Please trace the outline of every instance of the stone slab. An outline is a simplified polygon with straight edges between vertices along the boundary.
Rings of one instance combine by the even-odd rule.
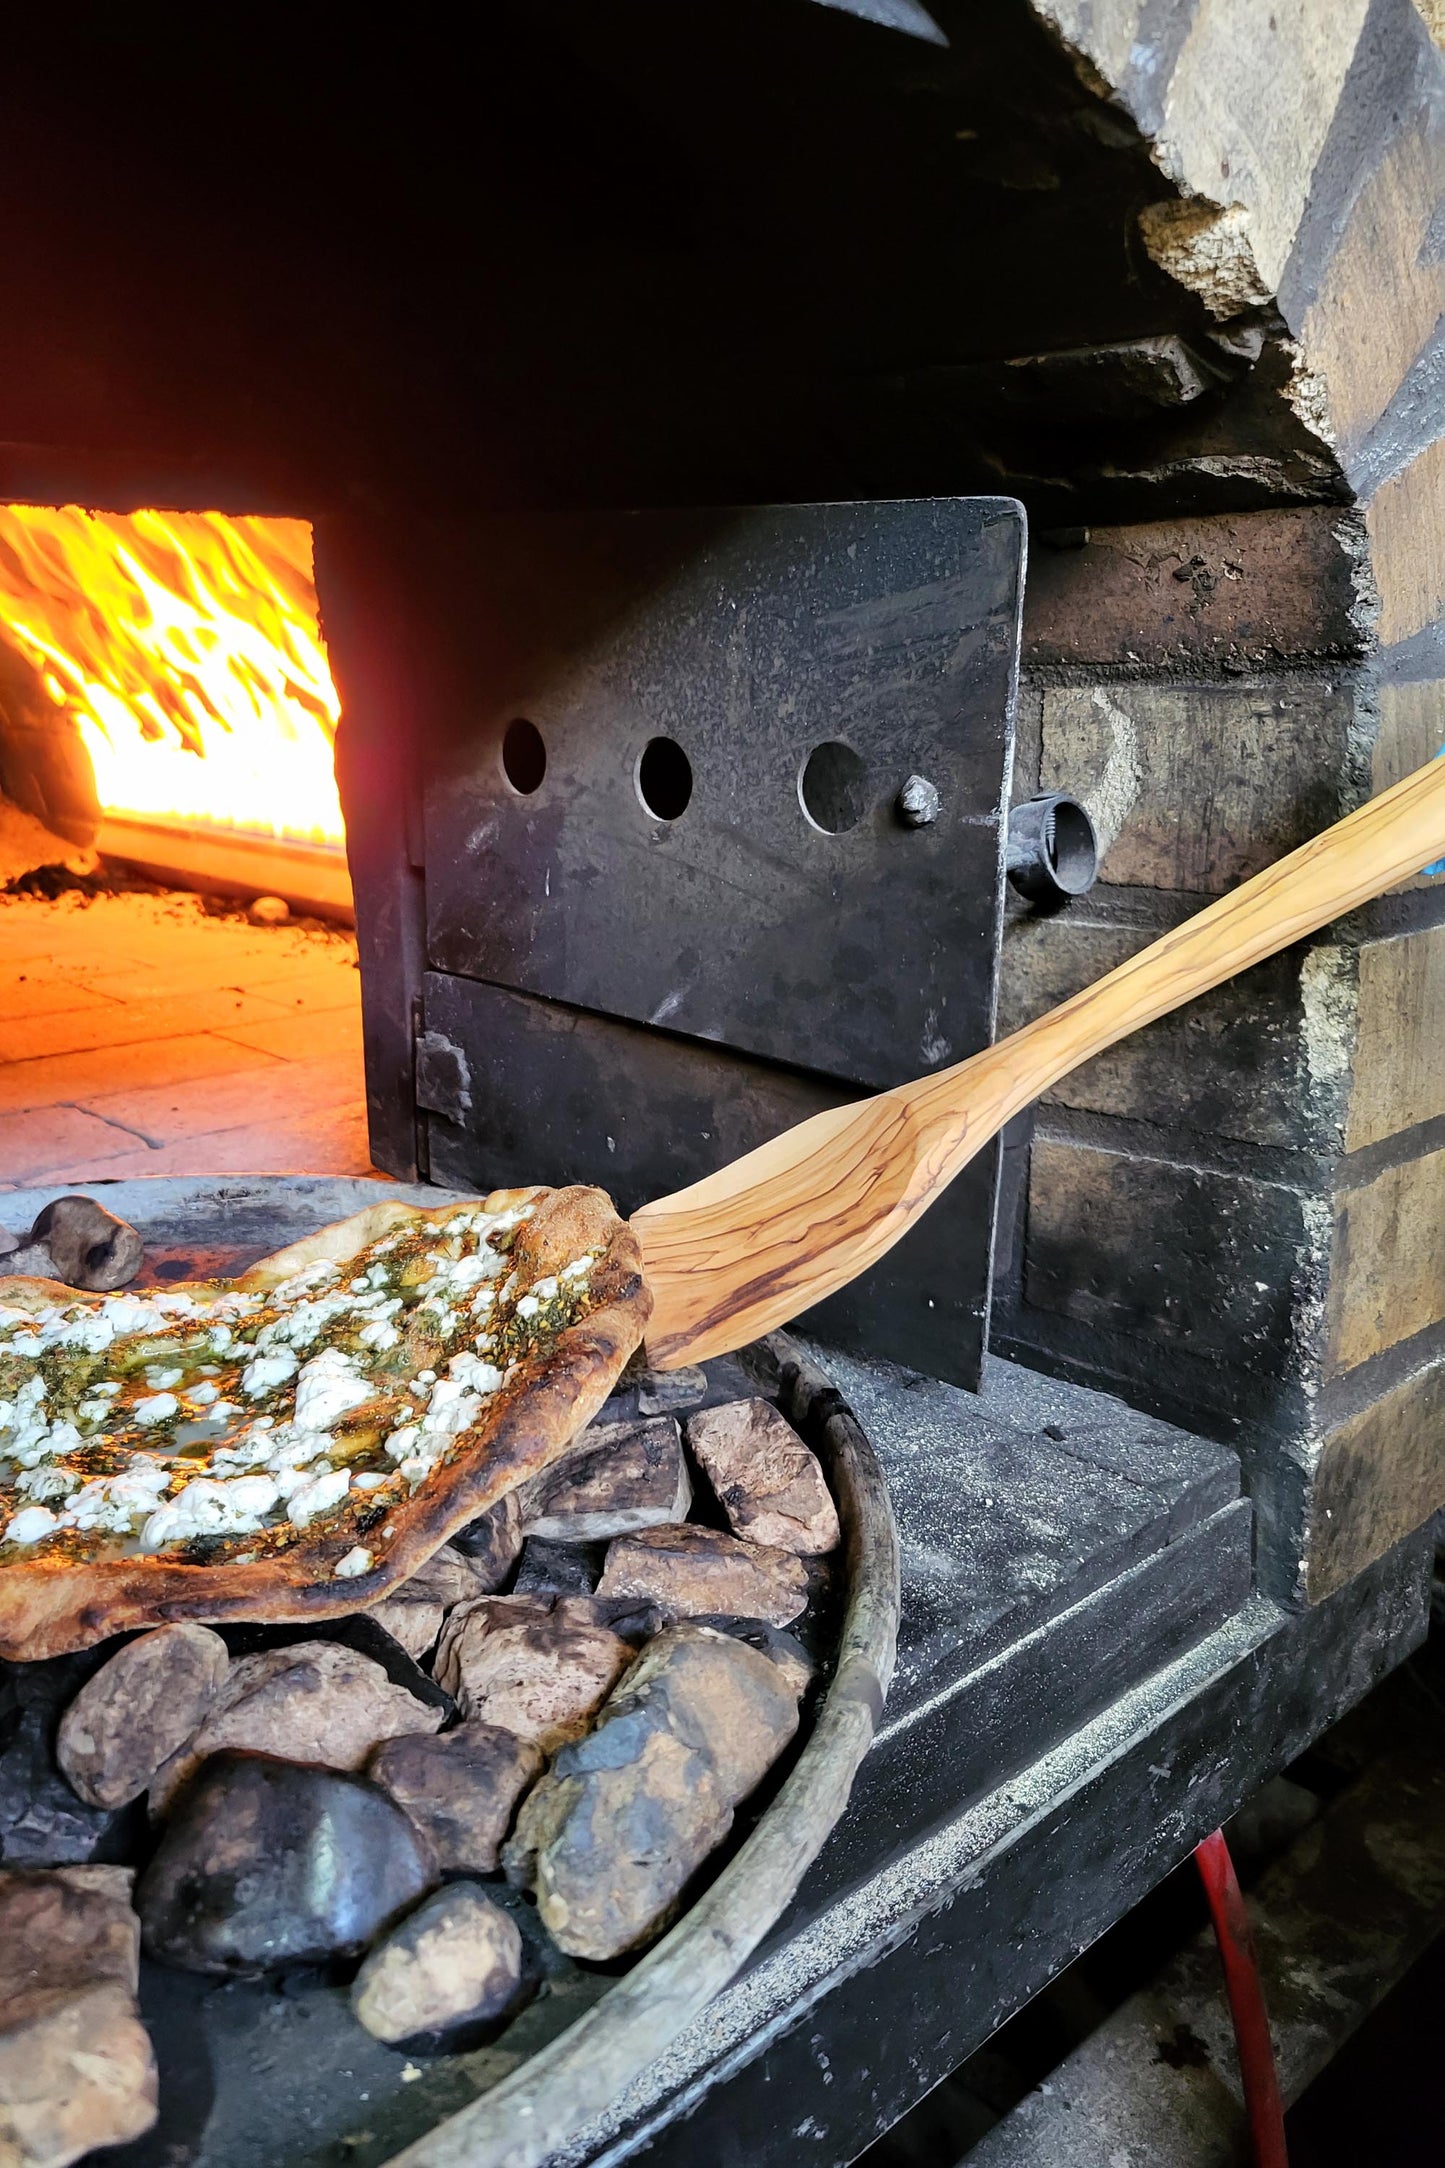
[[[1195,1438],[1108,1396],[989,1358],[978,1395],[887,1365],[827,1350],[818,1354],[867,1431],[886,1469],[899,1528],[905,1595],[895,1675],[884,1721],[888,1728],[903,1723],[947,1681],[962,1678],[1239,1497],[1239,1460],[1228,1448]]]
[[[1324,1361],[1326,1376],[1337,1376],[1445,1319],[1445,1251],[1440,1232],[1445,1222],[1445,1148],[1385,1168],[1365,1183],[1342,1190],[1337,1199],[1333,1254],[1326,1311]]]
[[[1345,1141],[1352,1152],[1416,1125],[1445,1116],[1445,1065],[1439,1054],[1445,1042],[1445,927],[1433,927],[1364,945],[1360,951],[1358,1028]],[[1445,711],[1445,688],[1440,688],[1441,706]]]
[[[1046,1099],[1085,1111],[1295,1150],[1339,1150],[1354,1028],[1353,954],[1329,944],[1288,950],[1131,1036],[1054,1084]],[[1158,926],[1125,926],[1089,916],[1085,902],[1057,919],[1024,914],[1006,925],[1001,962],[999,1036],[1012,1031],[1074,995],[1159,936]],[[1383,1078],[1370,1087],[1380,1096]]]
[[[1403,470],[1382,484],[1367,508],[1366,519],[1373,547],[1373,571],[1381,596],[1378,630],[1382,646],[1402,642],[1432,624],[1445,612],[1445,439],[1442,435]]]
[[[1329,1596],[1389,1545],[1398,1542],[1437,1511],[1445,1494],[1445,1359],[1422,1364],[1333,1429],[1322,1439],[1312,1485],[1301,1567],[1305,1592],[1312,1603]]]
[[[49,1177],[63,1184],[198,1172],[364,1171],[368,1164],[359,1033],[360,986],[351,943],[344,936],[294,925],[262,930],[236,918],[208,916],[197,896],[125,893],[47,899],[22,893],[0,898],[0,1111],[0,1187]],[[276,1045],[250,1045],[228,1034],[255,1029],[273,1036]]]
[[[1101,878],[1113,884],[1213,894],[1226,891],[1327,827],[1349,808],[1341,792],[1354,704],[1351,690],[1339,680],[1293,679],[1270,683],[1129,683],[1045,690],[1040,788],[1071,791],[1088,804],[1102,843]]]
[[[1305,354],[1328,382],[1330,417],[1348,461],[1387,407],[1436,325],[1442,306],[1441,261],[1429,243],[1432,217],[1438,214],[1440,158],[1439,106],[1427,93],[1417,98],[1357,193],[1300,327]]]
[[[1331,656],[1359,651],[1350,558],[1339,536],[1340,512],[1319,506],[1091,529],[1081,548],[1033,548],[1024,606],[1023,659],[1027,667],[1094,664],[1190,667],[1246,664],[1264,668],[1283,657]]]
[[[1274,1375],[1290,1369],[1295,1349],[1299,1259],[1315,1248],[1314,1199],[1301,1187],[1189,1163],[1041,1136],[1033,1147],[1024,1289],[1028,1304],[1161,1349],[1175,1349],[1235,1372]]]

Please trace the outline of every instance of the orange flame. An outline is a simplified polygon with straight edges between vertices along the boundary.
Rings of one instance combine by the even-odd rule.
[[[98,800],[107,812],[206,824],[334,844],[345,836],[332,759],[339,705],[320,638],[309,525],[300,520],[144,511],[128,516],[12,505],[0,507],[0,627],[36,669],[50,698],[72,716],[94,764]]]

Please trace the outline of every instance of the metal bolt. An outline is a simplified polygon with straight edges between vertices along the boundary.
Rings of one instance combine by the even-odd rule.
[[[900,820],[906,827],[917,828],[932,824],[937,820],[941,811],[941,799],[937,787],[928,779],[916,774],[909,777],[899,792],[896,808]]]

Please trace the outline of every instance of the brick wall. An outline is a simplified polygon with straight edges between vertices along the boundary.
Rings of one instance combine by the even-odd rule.
[[[1404,0],[1319,10],[1217,6],[1072,5],[1040,6],[1154,140],[1156,159],[1267,285],[1297,346],[1296,402],[1332,449],[1358,503],[1095,531],[1083,549],[1034,553],[1027,637],[1019,787],[1073,787],[1094,809],[1106,842],[1100,888],[1054,921],[1012,913],[1005,938],[1003,1026],[1024,1021],[1437,751],[1445,737],[1445,383],[1439,193],[1443,69],[1423,22]],[[994,1338],[1006,1351],[1098,1381],[1239,1444],[1259,1512],[1262,1580],[1278,1594],[1318,1600],[1445,1503],[1445,877],[1424,877],[1147,1031],[1060,1084],[1012,1150]],[[1209,304],[1220,256],[1176,252],[1168,266]],[[1270,131],[1252,129],[1249,103],[1263,80],[1276,84]]]

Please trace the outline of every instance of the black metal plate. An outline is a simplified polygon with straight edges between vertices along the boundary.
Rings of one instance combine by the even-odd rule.
[[[418,1044],[416,1097],[426,1116],[432,1179],[452,1187],[482,1189],[524,1182],[596,1181],[624,1211],[676,1189],[820,1110],[850,1098],[850,1088],[693,1040],[431,972],[423,980],[425,1030]],[[806,1325],[832,1346],[885,1356],[970,1388],[978,1383],[986,1323],[996,1153],[988,1150],[967,1167],[936,1206],[881,1264],[806,1316]]]
[[[1023,560],[1023,512],[1011,500],[982,498],[571,517],[469,524],[447,583],[466,598],[457,708],[434,741],[424,797],[428,955],[432,967],[703,1039],[870,1087],[887,1086],[975,1050],[991,1037],[998,936],[1001,819],[1006,802]],[[803,811],[799,776],[816,746],[840,740],[866,763],[862,817],[845,832],[825,833]],[[687,810],[671,822],[650,815],[637,783],[643,749],[660,736],[683,748],[693,779]],[[518,717],[540,730],[548,756],[541,786],[523,796],[504,775],[502,741]],[[916,772],[938,785],[943,813],[930,827],[907,829],[894,812],[898,789]]]

